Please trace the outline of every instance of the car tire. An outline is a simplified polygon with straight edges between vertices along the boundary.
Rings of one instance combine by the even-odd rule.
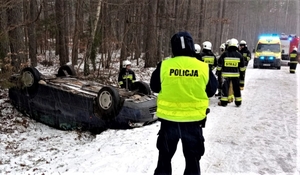
[[[281,68],[281,66],[277,67],[278,70],[282,69]]]
[[[118,114],[120,110],[120,102],[121,100],[118,91],[113,87],[108,86],[101,88],[98,93],[96,100],[97,106],[99,110],[100,114],[100,118],[101,117],[104,119],[111,119],[115,118]]]
[[[27,95],[32,98],[37,94],[38,89],[39,85],[38,83],[40,80],[40,73],[36,68],[32,67],[26,67],[21,71],[21,75],[20,80],[22,85],[22,89],[23,93]]]
[[[258,66],[257,65],[253,65],[253,68],[258,68]]]
[[[147,95],[151,95],[151,91],[150,87],[147,83],[140,81],[138,81],[134,83],[133,86],[133,91],[136,90],[137,90],[137,92]]]
[[[67,75],[72,76],[76,76],[76,73],[74,69],[71,65],[64,65],[59,68],[57,76],[60,77],[69,76]]]

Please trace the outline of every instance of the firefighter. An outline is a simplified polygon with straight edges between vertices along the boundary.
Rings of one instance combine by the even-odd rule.
[[[228,45],[230,41],[230,39],[228,39],[225,43],[225,52],[228,48]]]
[[[212,45],[211,42],[207,41],[205,41],[204,43],[203,41],[202,48],[203,48],[201,53],[200,56],[200,60],[208,64],[211,71],[215,68],[217,67],[217,61],[216,57],[211,50],[212,49]]]
[[[201,50],[201,46],[198,44],[194,44],[195,50],[195,56],[199,61],[201,58],[201,54],[200,56]]]
[[[235,104],[236,106],[240,106],[242,102],[242,100],[240,88],[240,80],[244,81],[244,73],[245,69],[244,60],[243,56],[238,52],[238,41],[234,38],[233,37],[228,44],[228,48],[226,52],[223,53],[220,57],[218,61],[218,65],[217,69],[220,73],[223,78],[224,78],[222,88],[222,92],[220,101],[217,105],[223,106],[227,106],[228,102],[230,84],[232,83],[232,89],[234,94],[235,100]]]
[[[133,82],[134,83],[136,79],[134,71],[131,70],[131,62],[129,60],[125,60],[124,62],[123,60],[122,67],[123,67],[121,71],[120,70],[118,78],[119,86],[120,84],[121,88],[125,88],[127,90],[132,90],[133,86]]]
[[[200,175],[200,162],[199,162],[205,151],[204,144],[204,138],[202,132],[202,128],[205,123],[206,116],[209,103],[209,97],[213,96],[217,88],[217,81],[213,73],[209,69],[208,65],[198,60],[194,57],[195,51],[193,40],[191,36],[188,32],[177,32],[171,39],[172,50],[174,57],[163,61],[158,64],[151,76],[150,82],[150,86],[153,92],[159,93],[157,100],[157,114],[158,118],[161,123],[156,146],[159,151],[158,162],[155,170],[154,175],[172,174],[171,160],[176,151],[179,139],[181,139],[183,150],[183,154],[185,158],[185,167],[184,174],[188,175]]]
[[[240,50],[239,51],[242,55],[244,59],[245,67],[246,68],[247,68],[249,62],[251,58],[251,53],[248,49],[246,43],[247,45],[246,41],[242,40],[241,39],[239,46],[240,46]],[[243,90],[244,88],[244,81],[241,81],[240,84],[240,89]],[[245,68],[245,76],[246,74],[246,70]]]
[[[216,74],[218,78],[218,93],[214,95],[217,96],[221,96],[222,85],[223,83],[222,82],[223,80],[221,75],[217,69]],[[220,50],[222,55],[225,51],[225,47],[226,49],[225,43],[222,43],[220,46]]]
[[[290,73],[295,73],[297,66],[298,62],[297,57],[298,59],[297,49],[295,46],[293,50],[290,54],[290,60],[289,65],[290,69]]]

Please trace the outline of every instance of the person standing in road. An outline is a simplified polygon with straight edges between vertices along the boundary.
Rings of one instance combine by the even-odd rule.
[[[248,50],[246,41],[242,40],[241,39],[239,46],[240,44],[240,49],[239,51],[242,55],[244,59],[245,67],[246,68],[245,71],[245,77],[246,75],[246,71],[248,64],[249,60],[250,62],[251,56],[251,52]],[[244,81],[241,80],[240,83],[240,89],[242,90],[244,89],[244,85],[245,85]]]
[[[201,51],[201,46],[198,44],[194,44],[195,50],[195,56],[199,61],[201,58],[201,53],[200,55]]]
[[[215,68],[217,67],[217,61],[216,57],[212,51],[211,52],[212,46],[211,42],[207,41],[205,41],[204,43],[203,41],[202,47],[203,45],[203,49],[201,53],[200,54],[200,60],[208,64],[211,71]]]
[[[216,74],[218,78],[218,93],[214,95],[216,96],[219,96],[220,99],[222,87],[223,81],[223,79],[221,75],[218,71],[217,69]],[[226,46],[225,43],[222,43],[220,46],[220,52],[221,50],[220,54],[221,53],[220,55],[222,55],[225,51]]]
[[[218,105],[226,107],[228,103],[230,85],[232,82],[232,89],[234,93],[235,102],[236,106],[240,106],[242,102],[242,100],[240,88],[240,80],[244,82],[244,73],[245,69],[244,60],[243,56],[238,52],[238,41],[234,38],[232,39],[231,39],[228,45],[228,49],[222,54],[218,60],[218,65],[217,69],[218,71],[224,79],[224,82],[222,88],[221,100],[218,104]]]
[[[177,32],[171,39],[172,52],[174,57],[163,61],[158,64],[151,76],[150,85],[152,91],[158,93],[157,104],[157,115],[161,124],[156,144],[159,154],[157,166],[154,172],[155,175],[171,175],[172,171],[171,160],[176,151],[179,139],[181,139],[184,157],[186,162],[185,166],[184,175],[200,175],[200,160],[205,151],[204,144],[204,138],[202,132],[202,128],[205,124],[207,112],[209,105],[209,97],[212,97],[216,91],[218,82],[206,63],[200,61],[195,58],[195,52],[194,43],[191,35],[187,32]]]
[[[289,64],[290,70],[289,68],[291,74],[295,73],[297,66],[298,62],[297,57],[298,59],[297,49],[295,46],[293,50],[290,54],[290,60]]]
[[[123,61],[122,67],[123,67],[121,71],[120,70],[118,78],[119,86],[120,84],[121,88],[125,88],[127,90],[131,90],[133,87],[133,83],[134,83],[136,79],[134,71],[133,71],[129,68],[131,68],[131,62],[128,60],[124,60],[126,61]]]

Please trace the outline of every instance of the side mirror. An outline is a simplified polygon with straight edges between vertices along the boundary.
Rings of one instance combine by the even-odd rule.
[[[281,53],[284,53],[284,51],[283,49]]]

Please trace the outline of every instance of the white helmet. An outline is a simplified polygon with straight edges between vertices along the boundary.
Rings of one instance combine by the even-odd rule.
[[[294,46],[293,51],[297,51],[298,50],[296,46],[295,48]]]
[[[212,46],[211,42],[207,41],[203,42],[203,49],[210,50],[211,50]]]
[[[238,40],[234,38],[233,38],[229,41],[228,46],[230,47],[231,46],[238,47]]]
[[[222,43],[220,47],[220,49],[224,49],[225,51],[226,45],[225,47],[225,43]]]
[[[228,39],[225,43],[225,45],[228,45],[230,41],[230,39]]]
[[[240,43],[240,45],[246,45],[247,44],[245,40],[241,40]]]
[[[123,60],[123,68],[126,68],[128,66],[126,65],[131,65],[131,62],[129,60],[125,60],[124,62]]]
[[[195,49],[195,53],[199,54],[201,51],[201,46],[198,44],[194,44]]]

